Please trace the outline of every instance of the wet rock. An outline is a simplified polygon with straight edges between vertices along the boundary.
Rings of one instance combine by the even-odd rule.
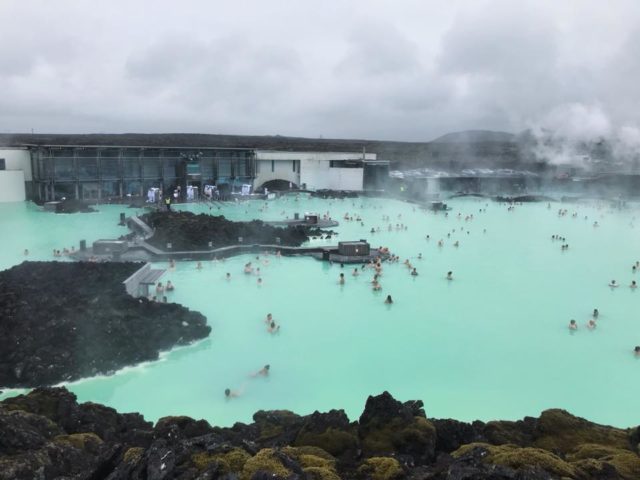
[[[122,282],[142,265],[135,263],[78,263],[56,262],[25,262],[0,273],[0,330],[0,385],[7,387],[37,387],[102,374],[109,374],[125,366],[157,359],[161,351],[206,337],[211,332],[204,316],[176,304],[157,303],[128,295]]]

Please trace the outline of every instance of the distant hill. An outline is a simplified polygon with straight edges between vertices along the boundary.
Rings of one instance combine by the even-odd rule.
[[[514,134],[506,132],[479,130],[470,130],[466,131],[456,132],[449,133],[435,139],[430,143],[472,143],[495,142],[515,142],[517,138]]]

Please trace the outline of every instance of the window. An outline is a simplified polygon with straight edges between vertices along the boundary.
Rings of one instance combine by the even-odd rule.
[[[0,158],[0,170],[6,170],[6,162],[4,158]]]
[[[122,162],[124,177],[127,178],[140,178],[140,164],[137,150],[132,149],[123,151],[123,157]]]
[[[117,179],[119,176],[119,159],[116,157],[100,157],[100,174],[103,179]]]
[[[57,157],[54,164],[55,172],[55,178],[58,180],[70,180],[75,179],[75,175],[73,158],[67,157]]]
[[[275,168],[275,162],[273,159],[271,162],[271,171],[274,172]]]
[[[227,157],[220,157],[218,161],[218,176],[223,178],[231,176],[231,162],[229,158]]]
[[[363,168],[363,162],[360,160],[330,160],[330,168]]]

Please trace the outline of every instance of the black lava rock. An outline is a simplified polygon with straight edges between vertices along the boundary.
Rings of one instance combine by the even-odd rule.
[[[155,231],[154,235],[146,241],[159,248],[164,249],[167,243],[171,243],[174,251],[180,250],[184,251],[205,250],[209,249],[209,241],[215,248],[234,245],[241,243],[248,245],[254,244],[277,245],[276,239],[280,238],[280,245],[287,246],[299,246],[313,236],[317,236],[333,232],[302,226],[274,227],[259,220],[244,222],[235,222],[228,220],[223,216],[214,216],[203,214],[197,215],[191,212],[169,212],[164,211],[147,213],[139,217]],[[238,240],[242,236],[242,243]]]
[[[26,262],[0,273],[0,387],[34,387],[103,374],[109,374],[122,367],[157,359],[160,351],[167,350],[176,345],[183,345],[208,336],[211,330],[204,316],[176,304],[158,303],[128,295],[122,282],[139,268],[142,264],[128,263]]]

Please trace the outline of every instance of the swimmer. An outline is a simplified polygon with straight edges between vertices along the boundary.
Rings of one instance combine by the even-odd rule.
[[[640,346],[635,346],[634,349],[634,353],[636,357],[640,357]]]
[[[589,330],[594,330],[596,328],[596,324],[595,320],[591,319],[587,322],[587,328],[591,329]]]
[[[630,285],[630,288],[634,289],[637,288],[637,285],[635,280],[633,280]]]
[[[273,318],[271,313],[268,313],[266,317],[265,322],[267,324],[271,324],[273,322]]]
[[[173,291],[175,288],[173,284],[172,284],[170,280],[168,280],[165,289],[167,291]]]
[[[611,283],[610,281],[609,285],[611,288],[615,288],[619,286],[620,285],[616,283],[616,280],[611,280]]]
[[[158,282],[156,286],[156,293],[160,294],[164,292],[164,288],[162,284],[162,282]]]
[[[198,260],[196,267],[197,270],[201,270],[202,268],[202,263],[199,261]]]
[[[224,394],[225,392],[225,398],[227,399],[236,398],[240,396],[240,392],[232,390],[228,388],[226,388]]]
[[[260,286],[262,285],[262,281],[261,277],[258,277],[257,281],[257,285]]]
[[[260,376],[261,376],[265,377],[269,375],[270,367],[270,365],[268,364],[263,367],[263,368],[256,372],[250,375],[254,378]]]
[[[447,280],[451,280],[453,279],[452,275],[452,271],[448,271],[446,276]]]
[[[571,321],[570,319],[569,328],[571,330],[577,330],[578,328],[578,326],[576,320],[572,319]]]
[[[273,334],[279,331],[280,327],[279,325],[275,325],[277,324],[273,321],[272,321],[267,329],[268,332],[272,334]]]
[[[340,274],[338,282],[340,285],[344,285],[345,283],[344,273],[340,273]]]
[[[594,319],[597,319],[599,315],[599,310],[596,308],[595,308],[592,315]]]
[[[354,268],[353,273],[352,271],[352,276],[359,276],[359,272],[357,268]]]
[[[411,275],[414,276],[418,276],[418,272],[417,272],[416,268],[413,268],[412,272],[411,270]]]
[[[170,259],[169,264],[169,268],[171,269],[175,269],[176,264],[174,259]]]
[[[381,284],[376,280],[374,280],[372,284],[372,288],[374,291],[378,291],[382,289]]]
[[[393,302],[391,295],[387,295],[387,296],[384,302],[386,304],[392,304]]]
[[[419,253],[418,255],[418,259],[421,260],[422,260],[423,256],[422,258],[422,253]]]
[[[29,250],[27,249],[25,249],[23,253],[24,253],[25,256],[28,256],[29,254]]]
[[[162,300],[164,302],[162,303],[167,303],[168,301],[167,296],[163,296]]]

